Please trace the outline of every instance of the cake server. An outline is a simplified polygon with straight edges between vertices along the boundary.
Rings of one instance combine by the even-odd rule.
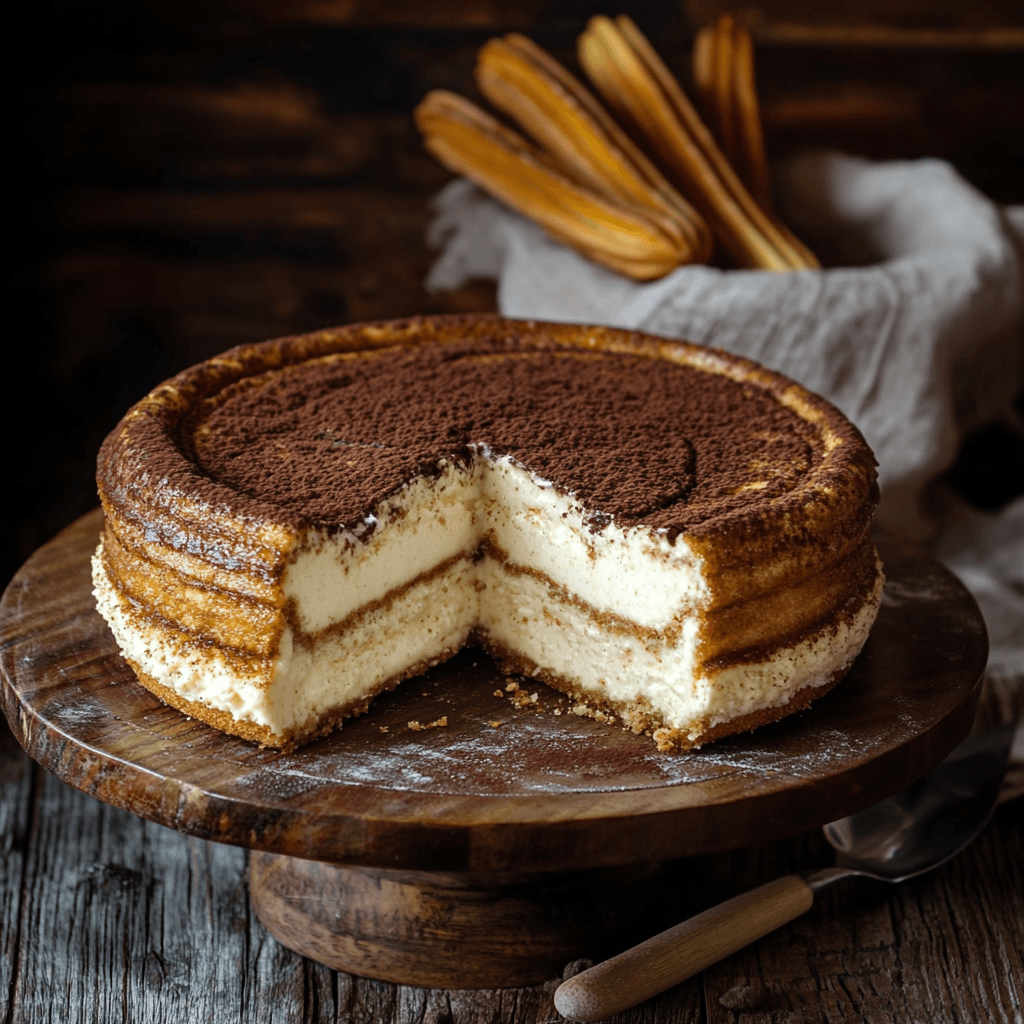
[[[897,884],[940,865],[964,849],[983,830],[996,805],[1014,734],[1013,723],[963,741],[938,767],[895,796],[822,828],[828,841],[837,851],[836,866],[779,878],[710,909],[564,982],[554,994],[555,1007],[565,1018],[581,1021],[599,1021],[632,1007],[694,975],[809,910],[816,893],[847,877],[862,876]]]

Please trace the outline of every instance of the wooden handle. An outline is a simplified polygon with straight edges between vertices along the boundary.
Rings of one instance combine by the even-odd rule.
[[[813,901],[813,893],[809,885],[799,876],[791,875],[773,881],[712,908],[564,982],[554,995],[556,1009],[566,1018],[582,1021],[598,1021],[628,1009],[681,982],[809,910]]]

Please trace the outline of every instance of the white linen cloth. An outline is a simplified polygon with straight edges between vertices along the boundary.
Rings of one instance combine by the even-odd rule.
[[[1024,498],[995,515],[978,512],[931,482],[954,461],[961,438],[973,428],[1002,416],[1021,425],[1010,402],[1024,387],[1024,207],[999,208],[961,178],[948,164],[935,160],[875,164],[838,153],[818,153],[791,160],[775,179],[779,208],[784,220],[832,267],[786,274],[683,266],[654,283],[637,283],[587,260],[463,180],[454,181],[438,196],[429,241],[443,250],[426,280],[429,290],[455,288],[471,278],[497,278],[500,313],[517,318],[591,323],[634,329],[720,347],[784,373],[832,401],[861,429],[878,458],[882,500],[877,519],[895,532],[928,543],[971,589],[983,610],[990,633],[989,677],[995,685],[1024,687]],[[1024,760],[1024,730],[1018,732],[1018,752]]]

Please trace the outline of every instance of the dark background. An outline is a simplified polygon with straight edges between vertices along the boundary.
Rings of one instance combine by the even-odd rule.
[[[429,199],[450,176],[421,149],[409,112],[427,89],[441,86],[471,95],[474,54],[486,37],[510,30],[524,31],[572,65],[574,40],[590,15],[628,10],[683,77],[693,33],[727,7],[709,0],[609,4],[584,0],[487,0],[462,4],[344,0],[40,2],[6,14],[9,288],[5,303],[9,358],[0,412],[6,489],[0,507],[0,585],[36,547],[96,503],[92,472],[96,449],[126,408],[165,376],[236,344],[349,321],[427,312],[494,309],[494,284],[483,281],[447,295],[427,295],[420,285],[432,258],[423,241]],[[758,77],[770,154],[777,159],[805,147],[833,146],[877,157],[943,156],[994,200],[1024,203],[1024,11],[1017,3],[852,3],[838,10],[790,1],[743,8],[757,43]],[[978,504],[994,509],[1024,488],[1024,442],[1002,424],[970,439],[950,479]]]

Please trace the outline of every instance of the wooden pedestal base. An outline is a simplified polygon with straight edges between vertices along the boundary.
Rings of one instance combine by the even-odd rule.
[[[679,906],[680,873],[673,864],[643,865],[568,873],[477,875],[455,872],[421,872],[340,866],[254,851],[250,861],[250,901],[261,923],[284,946],[333,968],[366,977],[419,986],[453,988],[487,988],[538,983],[561,975],[566,963],[584,956],[604,956],[650,934],[653,920]]]

